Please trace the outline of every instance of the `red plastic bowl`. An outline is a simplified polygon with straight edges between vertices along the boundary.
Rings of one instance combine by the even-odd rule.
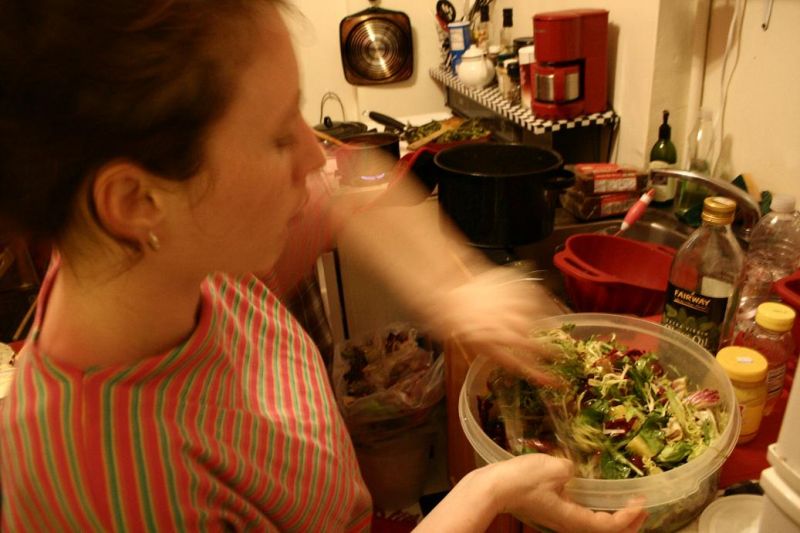
[[[654,315],[662,312],[671,264],[675,253],[674,248],[603,234],[576,234],[566,239],[565,248],[554,256],[554,264],[562,273],[567,294],[576,312],[599,312],[633,314],[640,316]]]

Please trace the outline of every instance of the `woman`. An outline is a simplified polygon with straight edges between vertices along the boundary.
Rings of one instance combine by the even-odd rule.
[[[3,529],[44,531],[233,530],[339,531],[368,529],[371,504],[315,347],[271,291],[249,272],[269,272],[275,288],[288,287],[317,244],[298,239],[307,202],[306,176],[322,164],[323,158],[300,113],[297,65],[277,1],[248,0],[3,0],[0,5],[0,205],[5,227],[54,241],[57,252],[41,291],[35,324],[22,354],[13,390],[3,406],[0,457]],[[415,242],[413,228],[399,228],[393,209],[370,209],[345,227],[364,243],[364,255],[440,333],[463,331],[464,342],[510,362],[509,351],[495,344],[535,350],[525,336],[525,316],[535,312],[529,298],[492,285],[501,274],[489,271],[464,283],[452,274],[458,270],[436,247]],[[635,530],[644,518],[636,507],[613,514],[593,513],[561,498],[570,470],[568,462],[544,457],[522,457],[470,473],[420,527],[434,531],[480,531],[501,511],[552,527],[584,531]],[[385,241],[410,248],[399,259],[375,252],[371,245]],[[335,206],[317,218],[333,227],[345,225],[344,210]],[[453,248],[471,268],[485,267],[465,249]],[[431,276],[411,276],[408,267],[425,264]],[[321,245],[327,230],[318,227],[314,240]],[[487,308],[496,316],[477,320]]]

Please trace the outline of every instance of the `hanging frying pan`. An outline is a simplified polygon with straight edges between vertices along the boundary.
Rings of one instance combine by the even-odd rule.
[[[346,80],[353,85],[374,85],[398,82],[410,78],[413,72],[412,32],[409,18],[405,13],[372,7],[346,17],[340,23],[340,48],[343,67]]]

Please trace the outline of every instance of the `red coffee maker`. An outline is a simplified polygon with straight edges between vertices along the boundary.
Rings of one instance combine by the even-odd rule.
[[[536,62],[533,66],[533,113],[538,117],[549,119],[569,119],[584,114],[590,114],[605,111],[607,107],[607,87],[608,11],[601,9],[579,9],[540,13],[533,17],[535,56]]]

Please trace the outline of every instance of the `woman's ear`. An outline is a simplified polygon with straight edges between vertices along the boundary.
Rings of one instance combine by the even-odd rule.
[[[116,239],[137,244],[141,247],[153,238],[155,228],[162,222],[164,215],[160,198],[161,190],[155,185],[156,178],[138,165],[125,161],[111,163],[100,169],[93,183],[91,192],[98,221],[104,230]]]

